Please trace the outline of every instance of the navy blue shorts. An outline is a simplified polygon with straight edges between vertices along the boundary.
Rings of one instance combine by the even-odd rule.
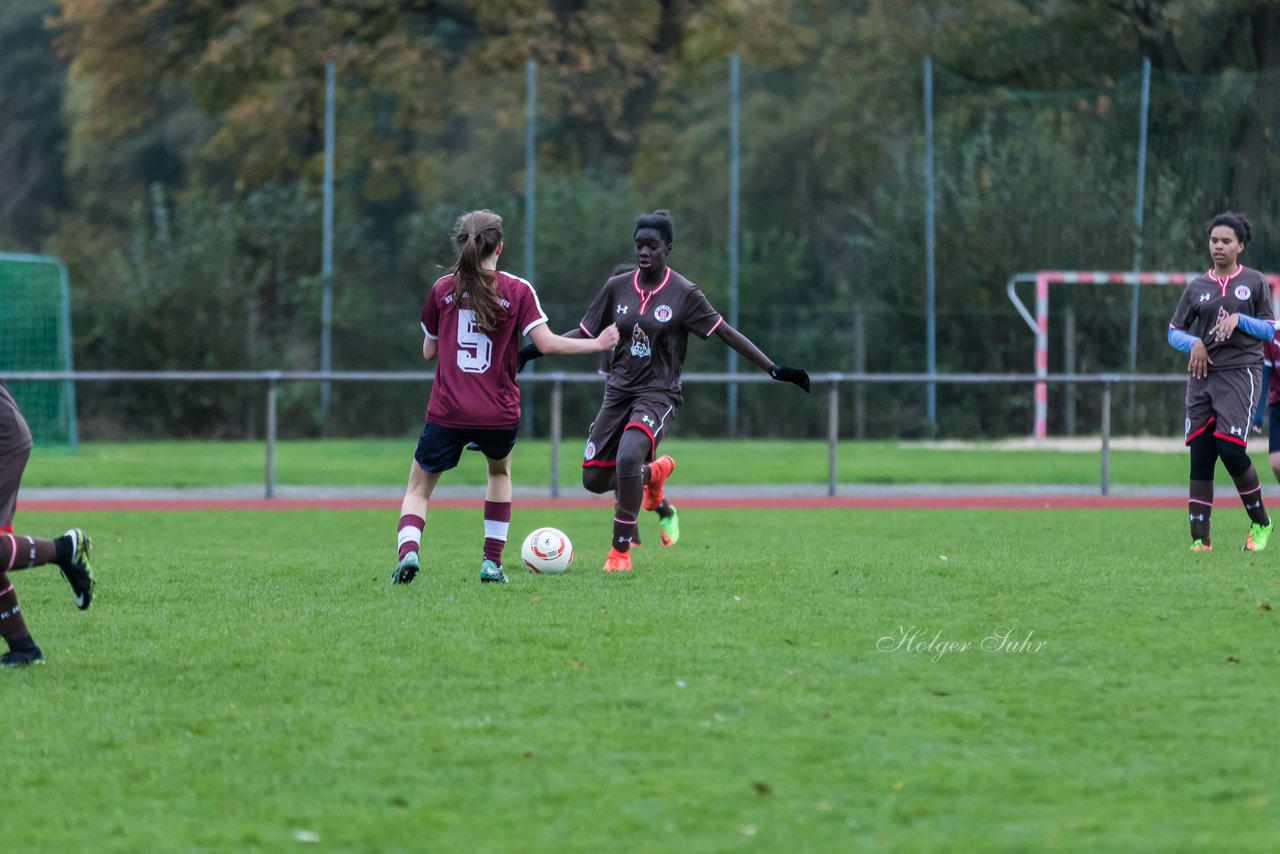
[[[460,459],[463,449],[470,443],[474,442],[479,450],[490,459],[499,460],[508,456],[516,443],[519,427],[502,429],[462,428],[447,427],[425,422],[413,457],[426,472],[440,473],[456,467]]]

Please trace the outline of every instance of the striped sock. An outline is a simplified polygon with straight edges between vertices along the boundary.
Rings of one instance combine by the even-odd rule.
[[[494,502],[485,500],[483,512],[485,536],[483,554],[484,559],[491,560],[500,565],[502,564],[502,555],[508,536],[511,513],[511,502]]]
[[[0,634],[12,648],[15,641],[30,637],[30,633],[23,617],[17,598],[15,589],[5,573],[0,572]]]
[[[423,517],[412,515],[405,515],[400,518],[398,529],[398,560],[402,560],[407,554],[419,552],[425,521]]]

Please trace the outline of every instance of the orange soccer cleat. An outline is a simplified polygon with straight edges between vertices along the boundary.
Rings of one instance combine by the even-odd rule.
[[[649,466],[649,481],[644,488],[643,509],[654,512],[662,502],[664,497],[664,486],[666,479],[673,473],[676,464],[672,457],[664,455],[653,461]]]
[[[631,563],[630,552],[621,552],[611,548],[603,567],[602,570],[606,572],[624,572],[631,571],[632,567]]]

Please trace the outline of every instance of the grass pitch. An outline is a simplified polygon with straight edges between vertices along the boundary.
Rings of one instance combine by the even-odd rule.
[[[1280,553],[1242,554],[1243,512],[1218,512],[1214,553],[1189,554],[1181,513],[1133,511],[1006,512],[692,511],[682,514],[683,541],[673,549],[657,548],[652,514],[642,521],[654,544],[638,552],[630,576],[599,572],[609,533],[607,511],[517,511],[506,561],[515,570],[518,538],[540,523],[564,527],[579,550],[571,573],[552,579],[515,571],[506,588],[478,584],[479,511],[433,511],[428,518],[426,569],[410,587],[392,588],[395,513],[357,512],[19,514],[20,529],[49,535],[77,523],[92,533],[100,588],[92,610],[78,613],[57,570],[22,572],[14,580],[48,666],[0,673],[7,718],[4,848],[11,851],[278,850],[309,842],[336,851],[714,851],[1271,849],[1280,832],[1275,800],[1280,774],[1268,755],[1280,669],[1275,611]]]

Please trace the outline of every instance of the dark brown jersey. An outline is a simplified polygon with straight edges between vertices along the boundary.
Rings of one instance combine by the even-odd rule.
[[[1263,342],[1238,328],[1223,342],[1210,340],[1209,332],[1220,320],[1237,313],[1270,322],[1274,321],[1269,283],[1260,272],[1240,265],[1236,273],[1222,280],[1217,279],[1211,270],[1191,280],[1184,290],[1170,323],[1170,328],[1183,330],[1204,342],[1211,363],[1208,370],[1217,371],[1248,366],[1262,366]]]
[[[583,333],[594,339],[611,323],[617,323],[621,340],[612,352],[608,387],[627,393],[655,390],[664,390],[680,396],[681,372],[690,333],[706,340],[723,321],[697,286],[678,273],[668,268],[662,282],[650,290],[641,288],[638,271],[610,278],[592,302],[579,325]]]

